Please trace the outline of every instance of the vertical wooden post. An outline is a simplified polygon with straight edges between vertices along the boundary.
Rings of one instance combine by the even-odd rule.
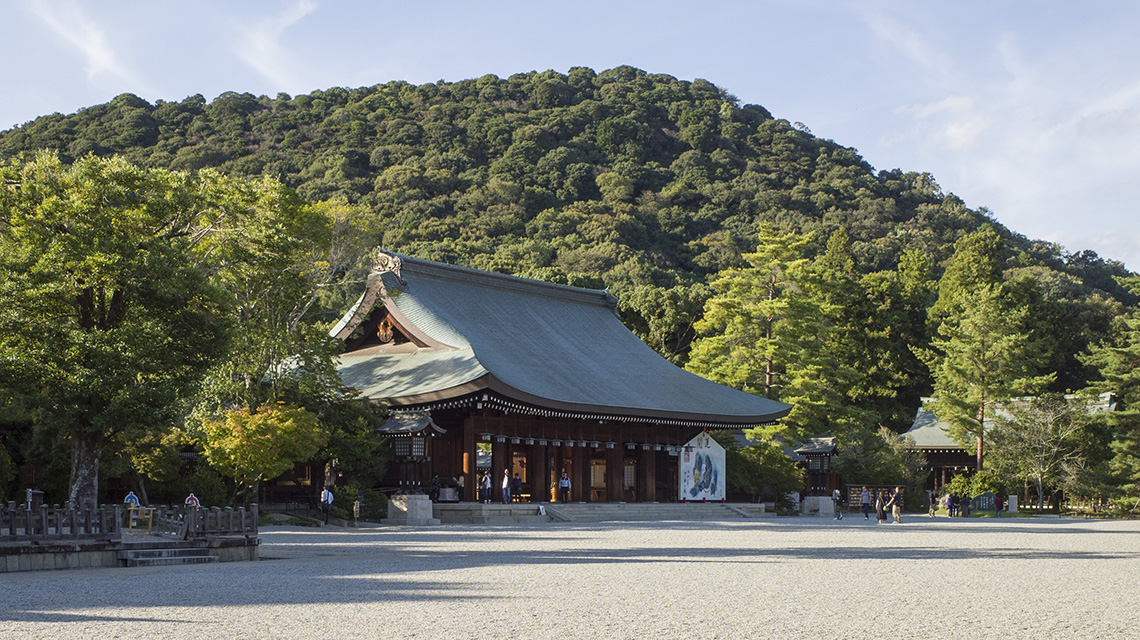
[[[619,443],[611,449],[606,449],[606,493],[608,502],[623,502],[624,494],[624,460],[622,450]]]
[[[574,444],[571,452],[572,464],[571,491],[571,497],[572,501],[580,502],[588,501],[590,492],[590,476],[589,461],[585,454],[585,448]]]
[[[498,442],[496,437],[492,442],[491,492],[491,502],[501,502],[502,498],[502,492],[501,488],[503,475],[503,472],[509,468],[509,461],[508,454],[509,444],[505,442]]]
[[[478,480],[477,475],[477,452],[474,416],[467,415],[464,420],[462,440],[462,472],[465,476],[464,481],[464,495],[460,496],[461,501],[477,501]]]
[[[549,486],[550,474],[547,447],[536,442],[531,449],[528,461],[528,480],[530,488],[532,502],[548,502],[550,494]]]
[[[646,502],[654,502],[657,500],[656,491],[656,452],[650,448],[650,450],[641,450],[638,468],[639,482],[639,489],[638,493],[641,501]]]

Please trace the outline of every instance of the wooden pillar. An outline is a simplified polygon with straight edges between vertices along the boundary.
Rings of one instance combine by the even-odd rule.
[[[622,451],[620,445],[616,445],[611,449],[606,449],[606,486],[607,500],[610,502],[620,502],[623,500],[624,482],[624,461]]]
[[[474,417],[469,415],[464,418],[462,441],[462,449],[461,470],[464,475],[464,495],[460,496],[461,500],[468,501],[476,501],[478,488],[476,435],[475,430]]]
[[[492,440],[492,465],[490,470],[491,478],[491,502],[501,502],[502,496],[501,485],[504,470],[508,469],[509,461],[508,455],[509,445],[505,442],[498,442],[497,438]]]
[[[536,442],[531,449],[528,458],[528,482],[530,486],[531,502],[548,502],[550,498],[550,473],[547,446],[540,445]]]
[[[638,491],[639,499],[644,502],[653,502],[657,500],[656,493],[656,452],[650,448],[650,450],[641,450],[638,468],[638,480],[639,484]]]
[[[578,446],[575,442],[572,452],[573,471],[571,497],[572,501],[580,502],[589,500],[590,488],[589,468],[590,462],[586,455],[586,448]]]

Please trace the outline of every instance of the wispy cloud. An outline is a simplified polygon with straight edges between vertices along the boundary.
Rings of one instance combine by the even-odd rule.
[[[298,83],[294,58],[288,48],[282,44],[282,36],[288,28],[315,10],[318,6],[311,0],[299,0],[279,14],[240,30],[243,41],[236,48],[237,55],[247,64],[274,86],[283,89],[295,87]]]
[[[73,2],[50,2],[46,0],[35,0],[28,5],[33,14],[68,44],[78,50],[86,59],[86,70],[89,82],[97,82],[101,77],[110,76],[117,80],[123,80],[134,83],[135,78],[131,70],[120,61],[109,39],[97,22],[88,15],[82,7]]]

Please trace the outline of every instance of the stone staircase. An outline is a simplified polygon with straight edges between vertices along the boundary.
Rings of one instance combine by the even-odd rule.
[[[198,564],[215,563],[219,560],[217,556],[210,555],[208,549],[203,547],[195,548],[181,547],[177,548],[140,548],[123,550],[118,552],[118,557],[123,566],[132,567],[192,564]]]
[[[539,515],[539,504],[531,503],[516,503],[510,504],[492,503],[488,504],[465,502],[463,503],[437,503],[433,505],[433,516],[443,524],[504,524],[527,523],[543,523],[552,521],[551,515]]]
[[[725,520],[766,517],[774,517],[775,513],[766,510],[763,504],[730,503],[542,503],[546,515],[539,515],[539,503],[492,504],[472,503],[438,503],[433,505],[433,514],[442,524],[500,524],[558,522],[653,521]]]
[[[565,516],[567,521],[580,522],[625,521],[681,521],[704,520],[728,520],[772,516],[776,514],[764,511],[764,506],[759,504],[695,503],[562,503],[554,505],[547,511],[555,517]]]

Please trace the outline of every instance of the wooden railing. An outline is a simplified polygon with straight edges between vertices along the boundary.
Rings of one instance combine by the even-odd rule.
[[[237,536],[256,537],[258,532],[259,507],[255,502],[248,511],[243,507],[236,508],[200,508],[192,506],[178,507],[156,507],[154,513],[154,534],[181,539],[198,539],[214,536]]]
[[[0,505],[0,541],[32,541],[43,542],[77,540],[120,540],[122,535],[123,508],[117,505],[95,509],[77,510],[43,506],[33,509],[11,502],[4,506]]]

